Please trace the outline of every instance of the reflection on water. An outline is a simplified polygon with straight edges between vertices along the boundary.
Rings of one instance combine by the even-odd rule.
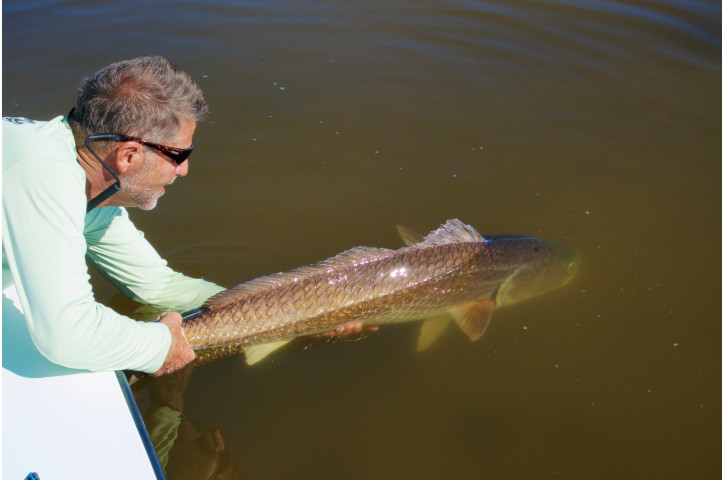
[[[720,477],[720,390],[721,4],[703,1],[497,1],[243,2],[126,3],[27,1],[3,2],[3,113],[44,119],[68,112],[79,78],[114,60],[149,53],[164,54],[190,72],[205,91],[213,116],[197,130],[189,176],[174,183],[154,212],[132,212],[133,219],[173,266],[226,286],[318,261],[357,244],[400,248],[394,225],[425,232],[445,218],[463,218],[484,234],[520,233],[551,239],[575,248],[583,256],[578,276],[564,288],[498,312],[484,338],[476,344],[448,333],[424,354],[416,354],[414,325],[390,326],[360,342],[287,353],[251,368],[236,356],[196,368],[183,396],[185,415],[208,433],[220,426],[225,447],[248,478],[623,478]],[[106,302],[114,291],[94,277],[97,298]],[[129,313],[138,306],[112,298],[113,307]]]
[[[239,477],[230,453],[225,444],[221,428],[205,429],[184,414],[184,393],[195,366],[192,364],[172,374],[157,378],[145,377],[134,388],[135,399],[162,466],[168,478],[183,480],[205,480],[209,479],[228,480]]]

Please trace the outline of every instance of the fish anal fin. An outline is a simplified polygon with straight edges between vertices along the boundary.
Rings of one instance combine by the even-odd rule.
[[[473,341],[478,340],[485,332],[490,322],[494,306],[494,300],[487,299],[480,301],[466,304],[460,307],[454,308],[449,310],[455,321],[461,330]]]
[[[291,339],[283,339],[281,340],[273,341],[244,348],[244,352],[246,363],[250,365],[256,364],[278,349],[282,347],[291,341]]]
[[[421,352],[429,347],[443,332],[447,328],[451,321],[450,315],[441,315],[439,316],[433,317],[425,321],[422,326],[418,340],[417,351]]]

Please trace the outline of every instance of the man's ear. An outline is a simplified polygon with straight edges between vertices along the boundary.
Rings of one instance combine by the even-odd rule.
[[[132,172],[140,166],[145,159],[145,153],[141,144],[134,141],[127,141],[119,144],[115,151],[113,161],[119,175],[120,175]]]

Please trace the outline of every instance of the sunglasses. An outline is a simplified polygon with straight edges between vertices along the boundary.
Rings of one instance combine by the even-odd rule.
[[[162,153],[179,165],[186,161],[194,149],[194,145],[192,145],[188,148],[182,149],[167,146],[146,141],[138,138],[120,134],[111,134],[107,135],[96,135],[88,137],[86,140],[113,140],[121,142],[122,141],[134,141],[148,147],[156,150]]]

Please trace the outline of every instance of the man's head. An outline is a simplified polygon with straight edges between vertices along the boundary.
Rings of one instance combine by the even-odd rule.
[[[176,135],[181,124],[185,121],[199,122],[207,115],[208,109],[201,91],[189,75],[175,67],[162,57],[141,57],[115,63],[103,68],[83,80],[79,86],[76,104],[71,120],[83,136],[106,134],[123,134],[162,144]]]
[[[104,157],[121,179],[121,191],[113,197],[113,204],[152,209],[164,191],[164,186],[172,182],[177,175],[185,175],[188,170],[188,162],[176,163],[171,155],[158,145],[184,150],[191,146],[196,123],[207,115],[208,109],[201,91],[189,75],[175,67],[162,57],[140,57],[108,65],[82,81],[78,89],[76,104],[68,119],[75,133],[77,146],[83,149],[85,138],[97,135],[124,135],[124,141],[93,141],[92,150]]]

